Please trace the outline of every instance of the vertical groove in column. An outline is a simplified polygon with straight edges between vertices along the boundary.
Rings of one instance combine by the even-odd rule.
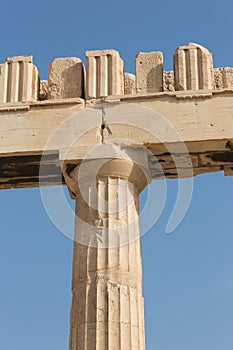
[[[107,347],[107,336],[105,326],[106,328],[107,318],[107,311],[106,292],[106,288],[104,284],[100,283],[97,282],[97,304],[96,308],[97,308],[96,333],[97,336],[96,347],[93,347],[93,349],[106,349]]]
[[[202,52],[199,47],[198,49],[197,47],[197,56],[198,72],[198,88],[200,89],[204,89],[203,79],[204,80],[203,74],[205,69],[203,71],[202,66],[202,60],[203,62],[202,56]]]
[[[106,204],[107,208],[105,212],[106,220],[108,223],[108,229],[110,229],[112,228],[111,221],[111,198],[112,200],[110,190],[111,190],[110,186],[110,182],[111,180],[108,176],[106,179]],[[114,265],[112,265],[112,249],[113,251],[112,244],[112,235],[108,233],[107,235],[108,239],[108,269],[114,267]]]
[[[22,60],[20,63],[19,61],[19,80],[18,97],[18,101],[27,101],[27,99],[23,99],[23,95],[24,83],[24,68]]]
[[[108,191],[108,212],[107,217],[109,232],[108,236],[109,238],[109,247],[108,251],[109,255],[109,268],[117,268],[119,265],[119,260],[118,256],[119,248],[118,250],[119,244],[119,234],[117,230],[118,225],[117,218],[117,210],[118,204],[117,206],[118,198],[118,179],[109,177],[107,181]]]
[[[127,251],[128,251],[126,257],[127,255],[127,269],[129,272],[130,268],[130,255],[129,238],[130,240],[129,233],[129,229],[127,224],[126,232],[127,232],[127,243],[126,241]],[[125,189],[126,191],[126,221],[128,225],[129,224],[130,226],[130,222],[129,207],[129,196],[128,187],[127,185]]]
[[[190,89],[193,90],[198,90],[199,88],[198,66],[197,53],[197,49],[195,48],[196,49],[191,49],[189,50],[190,64]]]
[[[108,68],[108,95],[112,95],[113,93],[113,88],[112,84],[113,76],[113,70],[112,72],[113,63],[112,56],[108,54],[107,56]]]
[[[129,330],[130,338],[129,336],[130,342],[130,349],[135,349],[133,342],[133,337],[132,326],[133,328],[132,321],[132,302],[131,293],[131,289],[129,286],[127,291],[128,293],[129,310]]]
[[[189,90],[191,89],[191,82],[190,65],[190,50],[185,49],[184,51],[185,55],[185,64],[186,72],[185,76],[186,84],[186,89]]]
[[[137,296],[138,304],[138,309],[139,319],[138,317],[139,323],[139,328],[138,326],[139,334],[139,339],[140,349],[144,349],[143,347],[143,343],[141,331],[142,327],[142,299],[140,295]]]
[[[179,73],[180,75],[179,71],[178,56],[179,52],[175,52],[173,55],[173,63],[174,79],[174,84],[175,90],[179,90]]]
[[[140,341],[141,336],[140,338],[140,319],[141,315],[139,311],[139,300],[138,300],[140,295],[139,292],[138,294],[136,290],[136,302],[137,322],[138,322],[137,325],[138,325],[137,329],[138,345],[138,350],[142,349],[141,348]]]
[[[120,204],[120,178],[117,178],[116,193],[117,199],[116,208],[115,219],[118,224],[120,222],[119,218]],[[118,244],[116,248],[117,248],[117,265],[119,268],[120,264],[120,233],[118,233],[117,238],[117,240]],[[122,221],[121,224],[122,226]]]
[[[85,299],[86,302],[85,307],[85,311],[84,316],[85,314],[84,321],[84,334],[80,334],[80,342],[82,341],[83,335],[84,337],[84,344],[82,344],[82,343],[78,346],[78,350],[80,346],[80,349],[82,345],[83,349],[84,350],[89,350],[88,345],[88,324],[89,306],[90,308],[88,301],[88,297],[89,283],[86,283],[85,287],[83,285],[83,288],[85,288]],[[79,339],[78,340],[79,342]]]
[[[96,56],[98,57],[93,58],[95,59],[96,71],[96,76],[95,76],[92,78],[96,80],[96,96],[94,97],[99,97],[100,95],[101,88],[101,84],[100,67],[100,57]]]
[[[131,226],[132,226],[130,231],[129,229],[129,243],[130,241],[129,248],[129,270],[136,270],[137,268],[137,263],[139,256],[138,257],[137,246],[137,242],[140,237],[139,232],[139,224],[138,219],[136,223],[135,218],[138,218],[137,208],[137,203],[135,203],[135,195],[137,198],[137,188],[133,189],[133,188],[130,183],[129,190],[129,194],[130,196],[128,205],[129,219],[128,219]]]
[[[7,63],[8,68],[7,71],[8,69],[7,82],[7,102],[11,102],[11,89],[12,73],[12,65],[9,63]]]

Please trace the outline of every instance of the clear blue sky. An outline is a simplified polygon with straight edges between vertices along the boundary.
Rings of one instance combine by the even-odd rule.
[[[146,334],[147,350],[233,350],[233,242],[232,197],[233,178],[225,178],[222,173],[198,176],[194,182],[194,190],[189,210],[183,221],[173,234],[166,236],[165,227],[176,198],[177,184],[175,180],[167,181],[168,193],[165,208],[158,223],[142,239]],[[191,42],[197,42],[213,51],[214,66],[233,66],[233,1],[169,1],[160,2],[152,0],[137,1],[108,0],[90,1],[16,1],[0,0],[1,12],[0,30],[1,34],[0,61],[11,55],[33,54],[42,79],[47,79],[47,65],[56,57],[75,56],[84,59],[86,50],[113,48],[120,51],[127,72],[134,72],[134,58],[138,51],[163,51],[167,70],[172,69],[172,55],[177,46]],[[38,189],[30,190],[18,190],[0,191],[1,214],[0,255],[0,350],[68,350],[68,345],[72,250],[72,242],[55,229],[44,210]],[[146,196],[144,192],[141,197],[142,207]],[[159,201],[159,196],[153,200]]]

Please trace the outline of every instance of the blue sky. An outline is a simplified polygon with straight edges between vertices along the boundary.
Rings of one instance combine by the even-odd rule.
[[[195,177],[193,194],[189,211],[180,225],[171,235],[166,235],[165,228],[177,195],[177,181],[171,180],[166,182],[168,192],[165,208],[157,224],[142,239],[143,267],[144,273],[143,284],[145,300],[146,342],[148,350],[233,350],[233,267],[232,178],[217,173]],[[1,15],[0,28],[1,35],[0,62],[10,55],[33,54],[42,79],[46,79],[48,65],[55,57],[76,56],[85,61],[85,51],[93,49],[119,49],[127,72],[134,72],[134,58],[139,51],[163,51],[165,60],[165,70],[172,70],[172,55],[177,46],[191,42],[198,42],[212,51],[215,67],[233,66],[233,1],[169,1],[165,2],[147,1],[64,1],[14,1],[0,0]],[[38,189],[0,191],[1,214],[0,258],[0,350],[63,350],[68,348],[72,250],[72,242],[57,231],[50,221],[43,207]],[[146,190],[141,196],[140,201],[142,208],[146,195]],[[151,186],[161,186],[159,182]],[[155,202],[161,199],[154,197]]]

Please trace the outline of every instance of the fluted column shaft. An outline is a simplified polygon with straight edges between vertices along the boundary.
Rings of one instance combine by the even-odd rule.
[[[102,174],[99,175],[95,184],[89,184],[87,180],[82,187],[82,193],[77,197],[76,208],[75,237],[74,248],[72,292],[73,292],[71,315],[70,350],[144,350],[144,317],[142,289],[141,249],[140,244],[138,214],[138,201],[139,189],[138,184],[128,177],[114,174],[105,170]]]

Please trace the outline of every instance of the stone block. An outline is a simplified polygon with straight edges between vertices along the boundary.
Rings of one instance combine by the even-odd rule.
[[[136,89],[138,93],[148,93],[159,92],[163,91],[163,56],[162,52],[139,52],[136,57]]]
[[[39,96],[39,100],[44,100],[48,99],[48,81],[46,80],[41,80],[40,83],[40,89]]]
[[[221,68],[214,68],[213,71],[213,89],[216,90],[220,90],[224,88],[223,83],[223,78],[222,73],[223,69]]]
[[[163,75],[163,91],[173,92],[175,90],[174,85],[174,72],[172,71],[167,71],[169,72],[164,72]]]
[[[32,55],[26,56],[16,56],[7,58],[5,62],[0,65],[0,103],[9,103],[26,102],[35,101],[38,99],[39,89],[39,77],[37,68],[33,65],[32,60]]]
[[[119,52],[114,50],[99,50],[95,51],[86,51],[87,77],[87,99],[104,97],[112,95],[124,95],[124,66],[123,61],[120,57]]]
[[[225,67],[223,68],[214,68],[213,71],[213,89],[217,90],[226,89],[233,89],[233,68],[231,67]]]
[[[233,68],[231,67],[224,67],[222,70],[223,85],[225,89],[233,89]]]
[[[136,92],[136,78],[134,74],[126,73],[124,73],[124,94],[126,95],[135,94]]]
[[[57,58],[52,62],[50,63],[48,71],[48,99],[57,99],[80,98],[84,98],[84,86],[85,76],[84,67],[81,60],[75,57],[71,57],[67,58]]]
[[[212,88],[212,72],[213,70],[212,55],[207,49],[197,44],[191,43],[177,48],[175,52],[173,57],[174,61],[174,66],[175,88],[176,91],[189,90],[200,90],[204,89],[211,90]]]

